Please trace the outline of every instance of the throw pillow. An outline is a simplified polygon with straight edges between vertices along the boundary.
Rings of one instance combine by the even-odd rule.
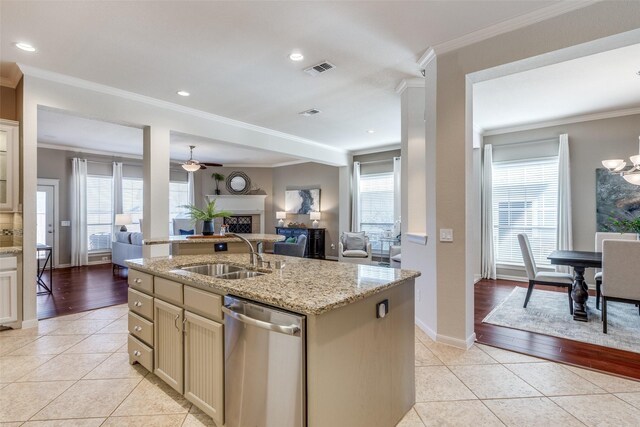
[[[286,243],[295,243],[297,242],[297,238],[295,237],[290,237],[285,240]]]
[[[365,232],[346,232],[343,234],[344,240],[343,244],[346,250],[361,250],[366,251],[366,243]]]
[[[181,236],[184,235],[193,235],[195,234],[195,230],[192,229],[190,230],[179,229],[179,233]]]

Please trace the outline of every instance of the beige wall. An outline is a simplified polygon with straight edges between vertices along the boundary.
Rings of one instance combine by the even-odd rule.
[[[4,119],[13,120],[17,120],[16,89],[10,88],[11,87],[0,86],[0,118]]]
[[[572,213],[574,249],[589,251],[594,250],[594,235],[596,231],[595,170],[602,167],[600,160],[614,158],[626,158],[638,152],[638,138],[640,134],[640,114],[627,116],[549,127],[484,137],[484,142],[493,144],[496,151],[506,144],[519,142],[544,140],[552,138],[557,139],[560,134],[567,133],[569,138],[571,169]],[[528,144],[522,146],[524,151],[532,146]],[[499,270],[499,274],[514,274],[509,272]],[[591,279],[593,275],[587,274],[587,279]],[[528,156],[536,154],[528,152]],[[514,146],[514,151],[519,146]]]
[[[453,228],[455,241],[451,243],[437,242],[437,256],[426,261],[437,269],[437,333],[443,337],[470,345],[473,339],[473,250],[472,239],[474,223],[472,205],[474,189],[472,171],[472,114],[467,97],[470,84],[467,78],[468,74],[521,60],[627,31],[636,30],[640,21],[640,2],[602,2],[444,54],[437,56],[437,72],[432,73],[427,69],[427,80],[437,79],[437,98],[426,97],[427,104],[435,105],[436,111],[435,167],[436,175],[434,182],[425,182],[427,193],[436,188],[436,228]],[[536,59],[537,61],[550,63],[561,58],[560,54]],[[452,171],[466,170],[464,176]],[[427,136],[432,131],[427,128]]]
[[[338,257],[337,245],[339,238],[339,168],[311,162],[302,164],[273,168],[273,211],[285,211],[285,190],[320,188],[320,197],[321,219],[318,226],[326,228],[325,237],[325,255],[334,257]],[[286,222],[302,222],[310,226],[309,215],[296,215],[288,214]],[[272,220],[267,227],[267,231],[275,231],[275,222]]]

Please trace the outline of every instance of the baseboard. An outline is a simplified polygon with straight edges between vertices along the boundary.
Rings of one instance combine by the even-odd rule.
[[[505,275],[497,275],[496,278],[502,280],[507,280],[512,281],[523,282],[527,283],[528,282],[528,278],[526,277],[517,276]]]
[[[415,320],[416,325],[428,336],[433,340],[435,341],[437,336],[436,332],[429,328],[426,324],[416,317]]]
[[[22,323],[22,329],[25,329],[37,327],[38,323],[38,319],[31,319],[27,320],[23,320]]]
[[[71,266],[71,264],[69,263],[67,264],[60,264],[54,267],[54,269],[70,268]]]
[[[338,257],[336,256],[325,256],[325,259],[334,261],[338,261]]]
[[[110,264],[112,263],[111,260],[99,260],[95,261],[89,261],[87,265],[91,266],[92,265]]]
[[[482,276],[479,274],[475,274],[474,277],[474,284],[478,283],[481,279],[482,281]]]
[[[460,339],[438,334],[436,340],[437,342],[452,346],[458,348],[465,350],[469,350],[474,343],[475,343],[476,335],[474,331],[465,341]]]

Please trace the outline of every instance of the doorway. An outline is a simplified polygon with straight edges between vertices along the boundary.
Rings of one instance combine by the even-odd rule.
[[[54,268],[59,265],[58,242],[57,236],[58,236],[57,222],[59,209],[58,205],[59,193],[59,180],[55,179],[38,179],[36,209],[36,220],[37,244],[52,247],[52,253],[51,260]],[[38,251],[38,267],[42,268],[47,255],[45,251]]]

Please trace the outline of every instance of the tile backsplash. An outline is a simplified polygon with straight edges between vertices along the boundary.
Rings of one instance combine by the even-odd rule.
[[[22,246],[23,242],[23,230],[22,213],[16,213],[10,212],[8,213],[0,213],[0,247],[18,246]]]

